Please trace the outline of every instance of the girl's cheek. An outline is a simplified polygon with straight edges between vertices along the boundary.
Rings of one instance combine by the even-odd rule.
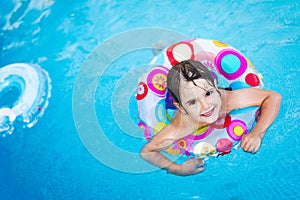
[[[193,112],[195,116],[199,116],[200,110],[200,108],[198,107],[193,107],[195,108],[191,111]]]

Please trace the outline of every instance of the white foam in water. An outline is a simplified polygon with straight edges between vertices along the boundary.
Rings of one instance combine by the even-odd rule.
[[[47,10],[43,12],[42,13],[33,23],[34,24],[39,23],[40,21],[43,17],[47,17],[50,13],[50,11],[45,9],[48,9],[53,5],[54,1],[52,0],[38,1],[40,0],[31,0],[28,6],[16,22],[12,22],[12,16],[16,13],[21,12],[23,11],[19,11],[25,1],[18,0],[14,0],[15,6],[11,13],[10,13],[5,17],[6,19],[6,23],[3,28],[3,30],[12,30],[18,28],[23,22],[23,18],[32,10]]]
[[[5,136],[12,133],[15,128],[19,123],[23,127],[32,127],[44,113],[45,110],[48,105],[48,100],[51,95],[51,80],[48,74],[45,70],[41,68],[37,65],[32,65],[21,63],[14,64],[8,65],[0,69],[0,97],[8,88],[17,86],[20,91],[20,97],[13,104],[11,108],[5,107],[0,108],[0,135]]]

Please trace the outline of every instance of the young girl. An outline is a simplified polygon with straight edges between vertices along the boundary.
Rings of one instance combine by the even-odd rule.
[[[281,102],[281,95],[272,91],[250,88],[232,91],[223,89],[218,89],[216,83],[207,68],[199,62],[191,60],[186,60],[172,67],[168,74],[167,81],[168,91],[173,95],[174,103],[178,110],[171,123],[154,136],[143,148],[140,153],[143,158],[154,165],[168,171],[168,173],[184,176],[195,174],[202,172],[205,168],[204,162],[199,158],[191,158],[180,165],[172,162],[159,152],[171,145],[176,141],[188,135],[192,134],[195,130],[213,123],[219,119],[224,118],[226,114],[236,109],[252,106],[261,106],[261,111],[260,118],[252,131],[244,135],[240,144],[243,150],[247,152],[254,153],[258,151],[265,133],[276,117],[278,113]]]

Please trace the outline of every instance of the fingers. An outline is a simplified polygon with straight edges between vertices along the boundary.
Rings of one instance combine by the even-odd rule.
[[[248,134],[243,136],[242,140],[240,145],[242,149],[246,152],[252,153],[253,154],[257,153],[261,144],[261,142],[262,138],[258,135],[251,135],[249,132]]]
[[[256,146],[254,149],[253,154],[254,152],[254,154],[258,152],[259,148],[259,146]]]
[[[206,164],[204,163],[202,164],[198,166],[197,165],[197,169],[198,173],[199,173],[205,170],[206,168]]]
[[[196,170],[198,170],[195,172],[199,173],[205,170],[206,169],[206,165],[204,161],[200,158],[193,158],[194,165],[196,166]]]
[[[205,163],[202,159],[198,158],[195,158],[196,162],[195,165],[196,163],[196,168],[205,168],[206,164]]]
[[[199,166],[203,164],[205,164],[203,160],[200,158],[192,158],[188,160],[191,160],[192,163],[196,165],[200,165]]]
[[[186,162],[189,163],[192,167],[193,169],[194,167],[195,172],[194,170],[194,174],[199,173],[205,170],[206,169],[206,165],[204,161],[200,158],[191,158]]]
[[[258,149],[259,149],[259,145],[253,144],[251,142],[247,141],[248,142],[242,141],[241,146],[242,149],[246,152],[254,154],[257,153]]]

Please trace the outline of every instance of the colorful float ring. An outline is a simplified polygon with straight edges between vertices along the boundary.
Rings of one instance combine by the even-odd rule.
[[[263,88],[263,83],[261,74],[256,71],[252,63],[240,52],[227,44],[215,40],[195,39],[183,41],[174,44],[164,50],[150,62],[154,67],[147,73],[140,77],[136,96],[140,121],[139,127],[144,128],[144,138],[149,139],[163,128],[169,124],[176,110],[173,104],[173,100],[167,89],[166,81],[168,72],[171,67],[184,60],[192,59],[200,62],[209,69],[213,77],[217,80],[217,84],[219,88],[226,88],[230,87],[233,90],[252,87]],[[224,119],[220,119],[210,126],[204,127],[196,131],[192,134],[177,141],[170,147],[165,151],[172,154],[182,154],[200,157],[224,155],[231,152],[232,147],[236,146],[242,138],[242,136],[250,131],[254,126],[259,111],[259,107],[251,107],[233,111],[227,115]]]
[[[15,127],[32,127],[44,113],[45,110],[48,105],[48,100],[51,95],[51,81],[47,72],[39,67],[38,65],[32,65],[21,63],[16,63],[0,68],[0,135],[5,136],[12,133]]]

